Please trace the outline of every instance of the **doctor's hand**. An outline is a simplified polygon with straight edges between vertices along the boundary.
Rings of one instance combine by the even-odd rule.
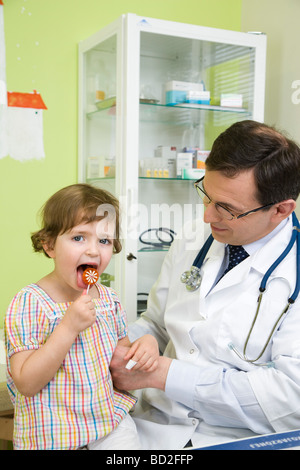
[[[169,368],[172,361],[171,359],[160,355],[157,360],[157,366],[154,370],[150,372],[134,368],[130,370],[126,369],[126,365],[128,361],[124,359],[130,348],[118,345],[114,353],[110,366],[113,382],[115,387],[121,390],[132,390],[145,388],[149,387],[164,390]]]

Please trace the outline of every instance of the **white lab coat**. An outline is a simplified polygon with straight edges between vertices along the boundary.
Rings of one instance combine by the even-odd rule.
[[[241,353],[256,311],[259,287],[263,275],[287,245],[292,233],[291,217],[287,224],[261,248],[229,272],[211,289],[223,261],[225,246],[217,241],[213,242],[201,269],[203,279],[199,290],[189,293],[180,279],[181,274],[190,268],[208,233],[208,227],[201,222],[185,230],[191,240],[181,237],[174,242],[165,259],[159,278],[150,293],[147,312],[130,329],[131,339],[149,331],[156,336],[163,354],[174,359],[169,370],[165,392],[154,389],[143,390],[134,415],[143,447],[147,449],[180,449],[192,438],[193,446],[202,446],[254,435],[300,428],[300,296],[277,326],[276,331],[259,362],[273,361],[275,367],[262,367],[247,363],[239,358],[228,346],[232,342]],[[251,360],[259,354],[294,288],[296,279],[295,245],[290,253],[271,275],[261,306],[259,315],[248,344],[247,355]]]

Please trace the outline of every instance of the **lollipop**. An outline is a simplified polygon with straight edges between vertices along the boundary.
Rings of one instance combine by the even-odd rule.
[[[99,275],[98,271],[94,268],[89,268],[85,269],[82,275],[83,282],[86,284],[88,284],[87,293],[88,294],[89,289],[91,285],[94,285],[97,281],[99,277]]]

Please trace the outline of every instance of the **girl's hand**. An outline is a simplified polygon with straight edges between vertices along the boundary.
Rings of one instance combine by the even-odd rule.
[[[130,359],[138,363],[132,368],[136,370],[139,369],[143,371],[151,372],[157,369],[159,354],[159,350],[157,340],[152,335],[148,334],[136,340],[131,346],[129,350],[124,357],[124,360],[128,361]]]
[[[95,306],[90,296],[86,294],[86,290],[84,290],[81,296],[69,306],[62,321],[65,325],[77,335],[94,324],[96,320],[96,315]]]

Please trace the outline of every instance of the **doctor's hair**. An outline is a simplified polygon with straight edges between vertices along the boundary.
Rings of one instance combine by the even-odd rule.
[[[40,210],[41,224],[42,228],[31,234],[31,239],[34,251],[43,253],[49,257],[43,247],[46,246],[51,249],[54,247],[57,237],[69,231],[75,226],[105,219],[109,220],[111,214],[114,214],[115,225],[114,230],[113,249],[114,253],[120,252],[122,248],[121,242],[119,238],[119,201],[110,193],[102,189],[86,184],[74,184],[61,189],[49,198]]]
[[[213,144],[211,151],[206,161],[206,167],[208,171],[219,171],[229,178],[233,178],[241,172],[253,169],[257,189],[256,198],[263,205],[279,202],[289,199],[296,200],[300,192],[300,148],[296,143],[274,128],[265,124],[250,120],[245,120],[234,124],[219,135]]]

